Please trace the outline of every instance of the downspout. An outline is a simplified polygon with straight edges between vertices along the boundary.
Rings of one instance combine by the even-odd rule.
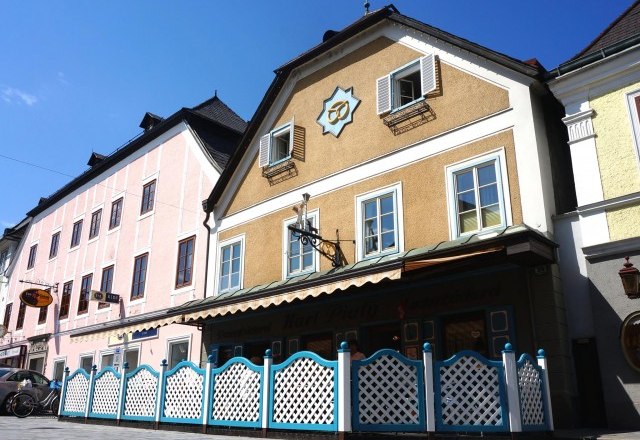
[[[204,212],[207,213],[203,222],[203,226],[207,229],[207,235],[205,265],[204,289],[203,298],[206,298],[208,278],[209,266],[208,267],[209,261],[209,253],[210,243],[211,229],[208,224],[211,213],[208,209],[207,203],[207,199],[202,202]]]

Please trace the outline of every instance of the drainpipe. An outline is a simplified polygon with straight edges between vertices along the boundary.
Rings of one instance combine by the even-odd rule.
[[[203,222],[203,226],[207,229],[207,242],[206,247],[205,268],[204,289],[203,298],[207,298],[206,297],[208,278],[208,273],[209,253],[210,243],[211,229],[208,224],[211,213],[208,209],[207,199],[202,202],[203,209],[206,214],[205,218]]]

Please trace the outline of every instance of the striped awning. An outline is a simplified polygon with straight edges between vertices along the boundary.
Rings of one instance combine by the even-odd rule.
[[[158,318],[151,320],[125,324],[121,326],[110,326],[110,328],[105,330],[97,330],[93,332],[87,332],[75,335],[71,334],[71,342],[84,342],[114,337],[128,333],[135,333],[133,332],[148,330],[177,323],[182,323],[184,319],[183,315],[176,315],[174,316]]]
[[[211,307],[190,313],[184,315],[184,323],[230,314],[274,306],[311,297],[317,297],[322,294],[329,294],[352,287],[359,287],[369,283],[374,284],[386,279],[395,280],[401,277],[402,269],[398,268],[376,273],[372,273],[346,279],[342,279],[311,287],[286,292],[279,294],[261,297],[233,303],[216,306],[214,302]]]

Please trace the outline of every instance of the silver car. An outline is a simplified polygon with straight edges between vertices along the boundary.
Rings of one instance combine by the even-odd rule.
[[[31,388],[24,390],[32,393],[39,401],[43,400],[49,393],[50,380],[36,371],[14,368],[6,368],[2,367],[0,370],[0,414],[7,414],[7,405],[14,394],[18,392],[20,384],[27,378],[31,383]]]

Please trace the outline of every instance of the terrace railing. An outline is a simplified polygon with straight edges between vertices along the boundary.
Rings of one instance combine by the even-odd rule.
[[[363,360],[351,362],[347,342],[342,342],[336,361],[326,360],[311,352],[303,351],[295,354],[279,364],[273,365],[270,349],[265,352],[264,365],[256,365],[241,356],[233,358],[217,369],[211,356],[205,368],[200,368],[185,360],[169,371],[164,360],[158,372],[145,364],[128,373],[127,363],[122,374],[109,367],[97,372],[95,366],[89,375],[82,369],[72,373],[65,369],[59,416],[143,421],[161,423],[199,424],[206,431],[207,426],[307,431],[354,432],[497,432],[552,431],[553,427],[546,361],[543,350],[539,351],[537,360],[524,353],[517,362],[511,344],[506,344],[502,361],[488,360],[476,352],[463,351],[446,360],[434,362],[430,344],[424,343],[422,360],[412,360],[391,349],[384,349]]]

